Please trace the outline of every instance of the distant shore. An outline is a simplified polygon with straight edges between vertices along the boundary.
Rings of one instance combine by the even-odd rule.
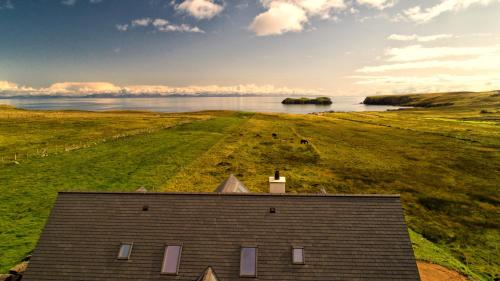
[[[363,104],[368,105],[404,106],[415,107],[423,107],[427,108],[432,107],[444,107],[466,105],[473,104],[475,100],[478,101],[485,99],[490,99],[492,100],[500,95],[500,91],[490,91],[488,92],[457,92],[443,93],[421,94],[395,95],[391,95],[369,96],[364,99]]]
[[[179,93],[167,94],[126,94],[104,93],[99,94],[77,95],[63,95],[59,94],[49,95],[28,95],[6,96],[1,96],[0,94],[0,99],[43,99],[66,98],[73,98],[77,99],[90,98],[117,98],[115,99],[124,98],[160,98],[183,97],[189,98],[198,97],[283,97],[287,96],[298,97],[304,96],[300,94],[291,94],[293,95],[282,93],[284,94],[249,94],[227,93],[222,94],[204,93],[183,94]]]
[[[266,112],[300,114],[306,114],[319,111],[335,111],[340,112],[363,111],[383,111],[399,108],[392,106],[373,106],[361,104],[365,97],[351,96],[335,97],[335,102],[330,105],[302,104],[292,105],[282,104],[284,96],[246,96],[238,97],[220,96],[214,97],[198,96],[194,96],[151,98],[57,98],[31,99],[27,98],[21,99],[0,99],[0,104],[4,104],[24,109],[33,110],[74,110],[97,111],[136,110],[141,111],[164,112],[191,112],[211,110],[225,110],[251,112]]]

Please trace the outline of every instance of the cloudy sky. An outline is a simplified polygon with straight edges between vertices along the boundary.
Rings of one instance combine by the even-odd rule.
[[[500,89],[500,0],[190,0],[0,0],[0,95],[27,94],[74,94],[126,92],[133,93],[189,93],[193,92],[285,93],[344,95],[461,90],[483,90]]]

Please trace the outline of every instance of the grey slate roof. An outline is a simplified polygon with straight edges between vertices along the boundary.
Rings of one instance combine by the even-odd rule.
[[[60,193],[36,248],[23,281],[44,280],[84,281],[99,280],[196,280],[208,266],[212,267],[220,281],[252,279],[239,277],[240,247],[245,246],[257,246],[258,250],[257,280],[308,280],[312,281],[335,280],[420,280],[404,220],[399,196],[361,196],[217,193]],[[182,243],[182,252],[178,276],[160,274],[165,245]],[[292,265],[291,260],[291,246],[304,246],[306,265]],[[133,249],[129,260],[118,260],[117,255],[121,242],[133,242]],[[149,206],[148,211],[143,211],[144,204]],[[270,207],[275,208],[276,213],[270,213]]]
[[[231,175],[216,188],[215,192],[217,192],[223,193],[230,192],[249,193],[249,190],[245,187],[243,183],[238,180],[232,173]]]

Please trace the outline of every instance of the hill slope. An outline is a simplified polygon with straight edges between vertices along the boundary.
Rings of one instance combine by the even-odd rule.
[[[441,106],[465,107],[481,105],[488,108],[500,107],[500,91],[492,91],[488,92],[457,92],[443,93],[421,94],[399,95],[390,95],[370,96],[366,98],[363,103],[373,105],[396,105],[403,106],[426,107],[441,107]]]

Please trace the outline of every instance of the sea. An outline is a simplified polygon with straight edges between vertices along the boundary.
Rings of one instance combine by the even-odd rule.
[[[4,104],[24,109],[37,110],[72,110],[95,111],[130,110],[161,112],[192,112],[210,110],[226,110],[252,112],[265,112],[282,113],[303,114],[328,111],[343,112],[372,111],[382,111],[401,108],[396,106],[365,105],[361,103],[365,98],[361,96],[339,96],[331,97],[333,104],[329,105],[285,105],[280,102],[287,97],[273,96],[240,96],[236,97],[232,96],[211,97],[186,97],[181,97],[113,98],[66,98],[62,97],[46,98],[18,98],[0,99],[0,104]]]

